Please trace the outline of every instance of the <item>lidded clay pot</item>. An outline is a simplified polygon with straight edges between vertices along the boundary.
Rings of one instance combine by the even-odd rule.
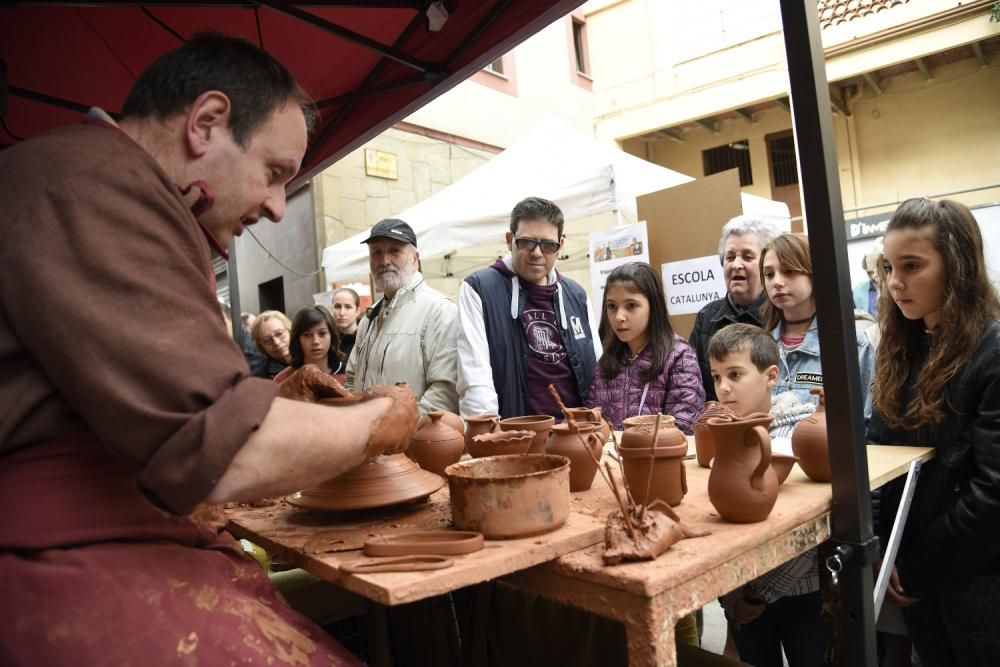
[[[592,485],[603,450],[604,443],[599,434],[600,424],[577,422],[575,432],[565,422],[552,427],[545,449],[546,454],[566,457],[570,462],[570,492],[588,490]]]
[[[435,411],[428,414],[430,421],[427,425],[417,431],[412,437],[406,454],[412,458],[425,470],[444,476],[444,469],[461,458],[465,446],[463,434],[444,421],[444,411]]]
[[[705,410],[692,425],[696,449],[696,458],[699,466],[706,468],[711,467],[711,461],[714,456],[714,442],[708,426],[708,420],[714,417],[735,417],[735,412],[716,401],[708,401],[705,406]]]
[[[709,500],[724,520],[736,523],[751,523],[765,520],[775,504],[778,492],[778,480],[771,463],[770,438],[767,429],[772,420],[772,416],[762,413],[754,413],[741,418],[711,418],[708,423],[715,445],[715,455],[708,481]]]
[[[657,415],[643,415],[625,419],[621,446],[618,450],[622,460],[625,479],[631,494],[637,503],[647,505],[658,498],[672,507],[680,504],[687,491],[686,472],[683,462],[687,454],[688,444],[683,434],[675,425],[675,418],[669,415],[660,415],[660,427],[655,439],[655,446],[651,450]],[[650,477],[650,466],[652,466],[652,477]]]
[[[602,438],[602,442],[607,442],[610,436],[612,429],[610,425],[602,416],[602,411],[600,407],[584,408],[586,407],[578,407],[576,408],[567,408],[566,411],[571,414],[576,422],[595,423],[599,425],[598,435]]]
[[[450,426],[463,435],[466,429],[465,423],[459,415],[449,411],[440,411],[442,415],[441,421]],[[417,426],[418,431],[429,425],[431,421],[429,414],[425,414],[418,419]]]
[[[535,433],[535,437],[529,450],[529,454],[544,454],[549,432],[555,421],[554,417],[547,415],[530,415],[524,416],[507,418],[500,421],[500,429],[505,431],[514,430],[530,430]]]
[[[465,447],[467,451],[471,454],[472,443],[475,436],[488,433],[492,433],[498,429],[500,421],[500,416],[495,414],[489,415],[481,415],[469,417],[466,421],[467,424],[464,437]]]
[[[799,423],[792,432],[791,441],[793,453],[800,458],[799,464],[807,476],[814,481],[821,482],[829,482],[831,478],[824,392],[822,388],[811,389],[812,394],[817,395],[819,399],[818,405],[814,413]]]
[[[515,455],[528,453],[535,435],[533,431],[523,430],[521,431],[498,431],[476,435],[468,447],[469,454],[474,458],[480,458],[492,456]]]

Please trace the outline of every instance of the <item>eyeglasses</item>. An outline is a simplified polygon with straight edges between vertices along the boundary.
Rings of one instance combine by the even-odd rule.
[[[561,245],[558,241],[546,240],[540,240],[524,237],[518,237],[514,239],[514,243],[519,250],[530,253],[534,251],[536,248],[540,247],[543,253],[549,255],[555,254],[559,250]]]
[[[269,336],[264,336],[260,337],[260,345],[267,347],[277,345],[287,339],[289,335],[289,331],[282,329]]]

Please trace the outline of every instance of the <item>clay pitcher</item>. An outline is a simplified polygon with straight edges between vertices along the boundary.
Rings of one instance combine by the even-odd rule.
[[[775,503],[778,492],[778,480],[771,463],[770,438],[766,427],[772,420],[772,416],[762,413],[755,413],[742,418],[711,418],[708,423],[715,445],[715,455],[708,481],[709,498],[712,504],[724,520],[736,523],[748,523],[762,521],[767,518]]]
[[[696,459],[700,467],[711,468],[711,461],[714,456],[714,443],[711,432],[708,427],[708,420],[714,417],[736,417],[735,413],[717,401],[710,401],[706,403],[705,410],[692,425],[696,449]]]
[[[428,412],[430,422],[413,435],[406,453],[419,464],[422,469],[444,476],[444,469],[460,459],[464,450],[465,444],[463,434],[444,421],[444,413],[440,411]]]
[[[795,456],[799,457],[799,465],[808,477],[814,481],[821,482],[831,482],[831,476],[825,407],[825,398],[822,388],[816,388],[810,392],[818,396],[819,402],[815,412],[797,425],[793,431],[791,438],[792,449]]]
[[[545,449],[545,454],[564,456],[570,460],[570,492],[586,491],[591,487],[597,471],[597,464],[602,454],[603,444],[598,431],[600,424],[577,422],[577,432],[570,430],[569,424],[561,423],[552,427]]]
[[[475,436],[494,432],[499,426],[500,419],[499,415],[493,414],[491,415],[482,415],[470,417],[466,420],[466,427],[464,437],[465,448],[467,452],[471,452],[470,447]]]
[[[610,425],[602,416],[602,412],[600,407],[587,408],[581,407],[576,408],[568,408],[567,412],[571,414],[576,422],[596,423],[600,427],[598,431],[604,442],[607,442],[612,430]]]
[[[687,453],[688,444],[684,435],[675,425],[675,419],[669,415],[660,415],[660,425],[654,442],[653,433],[656,423],[657,415],[643,415],[625,419],[621,446],[618,450],[622,460],[626,483],[636,503],[647,505],[658,498],[672,507],[680,504],[687,491],[686,471],[683,463]]]

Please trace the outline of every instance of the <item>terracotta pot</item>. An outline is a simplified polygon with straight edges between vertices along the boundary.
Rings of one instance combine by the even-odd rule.
[[[546,447],[546,453],[566,457],[570,462],[570,492],[589,490],[597,471],[597,464],[603,452],[603,441],[600,437],[600,424],[577,422],[577,432],[572,431],[568,424],[562,423],[552,427]]]
[[[567,410],[573,417],[578,422],[594,423],[599,425],[598,433],[602,439],[602,443],[606,443],[610,436],[612,429],[610,425],[602,416],[602,412],[600,407],[595,407],[589,408],[579,407],[577,408],[568,408]]]
[[[535,435],[534,431],[522,430],[520,431],[501,431],[483,434],[475,436],[469,446],[469,454],[474,458],[482,458],[492,456],[525,454],[531,446]]]
[[[734,523],[748,523],[762,521],[767,518],[775,503],[778,491],[778,480],[771,463],[770,438],[766,428],[772,420],[770,415],[755,413],[742,418],[711,418],[708,423],[714,441],[716,452],[709,477],[708,488],[710,501],[723,519]]]
[[[810,391],[820,399],[816,411],[797,425],[792,434],[791,441],[794,454],[800,458],[799,464],[807,476],[814,481],[821,482],[829,482],[831,478],[824,394],[822,388],[817,388]]]
[[[707,425],[709,419],[715,417],[736,417],[734,412],[716,401],[708,401],[705,410],[692,425],[696,449],[696,460],[701,467],[707,468],[711,467],[711,461],[714,456],[714,442]]]
[[[435,411],[428,414],[430,422],[414,434],[411,439],[406,454],[415,460],[423,469],[443,476],[445,468],[460,459],[465,448],[464,437],[461,433],[444,421],[445,412]]]
[[[790,455],[772,453],[771,466],[774,470],[778,480],[779,486],[787,479],[795,463],[799,461],[798,457]]]
[[[458,529],[479,531],[488,539],[502,539],[524,537],[549,532],[561,526],[568,518],[570,506],[569,479],[570,462],[566,457],[528,454],[519,456],[498,456],[459,462],[448,467],[445,472],[448,480],[453,523]]]
[[[442,421],[464,435],[466,428],[464,420],[458,415],[449,411],[440,411],[443,416]],[[417,425],[418,431],[431,423],[431,419],[429,414],[425,414],[419,418]]]
[[[555,422],[554,417],[546,415],[532,415],[528,416],[514,417],[501,420],[500,425],[501,430],[531,430],[536,434],[528,453],[531,454],[542,454],[545,450],[545,445],[548,438],[549,431]]]
[[[654,429],[657,417],[653,415],[644,415],[625,419],[623,423],[624,430],[619,451],[623,464],[625,480],[636,503],[647,505],[658,498],[672,507],[680,504],[687,491],[686,472],[683,463],[687,454],[688,444],[683,434],[676,428],[674,417],[661,414],[659,431],[656,436],[656,444],[652,451]],[[652,478],[650,478],[650,466],[652,466]]]
[[[349,510],[374,508],[416,500],[427,496],[442,487],[445,481],[442,477],[422,469],[412,460],[403,454],[378,457],[375,461],[362,464],[338,477],[311,488],[296,493],[286,498],[289,503],[302,508],[318,510]]]
[[[496,431],[499,426],[500,419],[499,415],[493,414],[491,415],[482,415],[470,417],[466,420],[467,424],[465,432],[465,447],[467,452],[471,453],[471,444],[475,436]]]

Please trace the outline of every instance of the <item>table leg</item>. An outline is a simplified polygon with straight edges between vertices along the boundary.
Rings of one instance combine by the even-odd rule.
[[[387,609],[382,605],[368,600],[368,615],[371,637],[370,642],[372,667],[391,667],[393,663],[389,643]]]
[[[643,605],[641,612],[635,615],[631,614],[626,622],[626,628],[629,662],[630,667],[676,667],[676,651],[673,615],[665,607],[661,598],[653,598]]]

